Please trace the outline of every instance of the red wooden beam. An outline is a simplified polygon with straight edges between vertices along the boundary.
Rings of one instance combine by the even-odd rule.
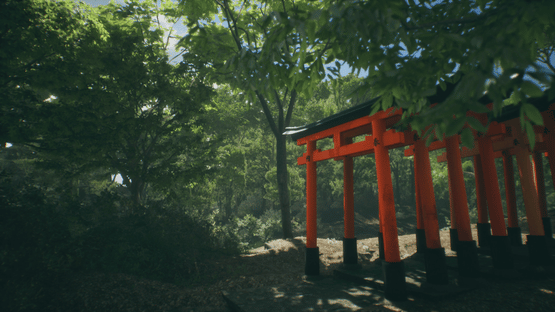
[[[363,128],[370,124],[375,120],[384,120],[388,124],[397,122],[402,114],[402,109],[394,110],[393,107],[385,111],[381,111],[371,116],[365,116],[343,124],[318,132],[307,136],[297,140],[297,145],[304,145],[311,141],[315,141],[326,138],[338,136],[334,141],[340,142],[340,137],[341,133],[349,131],[355,136],[366,133],[364,132],[357,134],[356,129],[361,128],[368,130],[367,128]]]
[[[373,136],[366,136],[364,141],[348,144],[339,144],[339,146],[334,146],[334,148],[322,151],[318,149],[313,152],[312,161],[316,162],[331,159],[336,159],[347,156],[356,156],[375,152],[374,151],[374,140],[377,139]],[[404,132],[396,132],[393,128],[383,133],[382,144],[388,149],[390,149],[412,143],[410,135],[408,138]],[[306,164],[307,155],[305,154],[297,159],[297,164],[302,165]]]

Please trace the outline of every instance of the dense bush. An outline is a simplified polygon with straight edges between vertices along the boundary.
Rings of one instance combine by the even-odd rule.
[[[69,258],[70,234],[64,221],[56,211],[56,206],[46,198],[40,189],[26,185],[20,185],[16,188],[11,184],[11,180],[3,171],[0,175],[0,291],[0,305],[4,311],[31,310],[37,310],[44,306],[46,301],[61,277],[66,273],[69,267]]]
[[[239,253],[239,245],[235,236],[225,232],[216,232],[210,221],[194,219],[175,207],[159,202],[143,208],[140,213],[131,214],[121,207],[125,200],[114,193],[106,192],[99,196],[92,196],[88,202],[80,203],[62,196],[46,196],[46,190],[33,186],[30,180],[22,184],[13,182],[3,171],[0,176],[0,303],[4,311],[44,310],[66,274],[76,271],[95,271],[123,273],[180,284],[198,280],[208,267],[202,265],[206,259],[217,257],[224,253]]]
[[[224,228],[240,243],[242,251],[244,251],[261,246],[267,241],[275,239],[282,238],[281,216],[279,210],[268,209],[258,218],[257,218],[250,214],[246,214],[243,218],[235,217]],[[294,216],[292,222],[294,232],[299,232],[300,225]]]

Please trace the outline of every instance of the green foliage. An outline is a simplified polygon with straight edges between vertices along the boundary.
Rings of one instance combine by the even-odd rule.
[[[0,298],[0,305],[5,309],[11,311],[39,311],[48,302],[49,296],[53,295],[54,287],[60,283],[60,278],[68,271],[70,259],[69,252],[70,234],[65,224],[63,216],[57,213],[55,204],[47,200],[40,189],[27,185],[14,184],[11,177],[3,170],[0,174],[0,232],[2,236],[0,243],[0,290],[3,294]]]
[[[11,78],[3,85],[10,89],[10,101],[3,103],[2,110],[9,112],[7,116],[17,113],[18,123],[6,122],[11,143],[23,142],[31,145],[43,153],[42,157],[53,167],[70,166],[77,173],[103,169],[123,176],[123,184],[127,186],[137,207],[143,203],[147,186],[166,193],[175,182],[188,183],[206,170],[210,157],[210,143],[202,140],[202,113],[213,89],[204,83],[204,78],[189,68],[168,64],[167,43],[158,15],[169,10],[167,1],[160,7],[151,1],[127,3],[121,6],[114,3],[93,9],[84,6],[72,8],[75,14],[60,15],[55,11],[48,11],[33,21],[39,28],[54,29],[90,23],[91,27],[69,36],[64,32],[51,34],[72,48],[49,51],[50,45],[36,46],[37,50],[48,55],[54,54],[53,59],[34,60],[32,74],[28,79],[20,81]],[[19,72],[18,58],[10,54],[7,63],[5,77],[27,77]],[[27,98],[19,89],[25,89],[28,94],[34,94],[34,100],[24,108]],[[59,2],[63,13],[75,5],[71,2]],[[32,5],[55,6],[53,1],[38,1]],[[30,35],[32,28],[20,29],[21,34]]]
[[[279,211],[271,209],[267,209],[259,218],[257,218],[250,214],[246,214],[243,218],[236,217],[232,219],[231,223],[226,226],[232,232],[235,239],[240,242],[241,250],[245,251],[262,246],[266,242],[271,240],[280,238],[281,230],[281,216]],[[296,224],[296,219],[292,221]]]
[[[90,201],[81,203],[63,194],[52,194],[32,178],[17,182],[14,175],[2,170],[0,174],[0,230],[2,237],[0,244],[0,289],[3,294],[0,304],[6,309],[12,311],[44,311],[49,301],[57,292],[66,275],[76,271],[97,271],[129,274],[179,284],[190,284],[211,269],[203,263],[208,259],[217,258],[224,254],[235,254],[241,249],[235,237],[228,233],[219,231],[209,219],[197,219],[185,214],[181,208],[165,202],[149,203],[149,213],[144,215],[129,214],[119,203],[126,200],[114,192],[106,191],[97,196],[92,196]]]
[[[429,125],[436,124],[435,135],[441,139],[454,114],[461,119],[468,110],[479,112],[483,109],[476,101],[486,92],[494,104],[493,115],[499,115],[504,100],[515,93],[520,93],[519,99],[526,105],[526,98],[542,96],[553,83],[551,58],[553,38],[553,19],[548,18],[555,13],[555,3],[547,1],[490,1],[486,4],[474,1],[449,1],[423,2],[398,0],[385,2],[344,0],[340,1],[323,1],[320,8],[310,8],[271,28],[273,44],[277,44],[285,34],[298,32],[301,37],[306,35],[307,51],[325,41],[327,49],[315,59],[299,58],[294,70],[302,70],[315,63],[348,65],[355,71],[368,70],[363,86],[382,98],[375,105],[374,111],[395,106],[405,110],[403,123],[409,123],[413,129],[420,131]],[[431,109],[426,97],[435,94],[438,84],[445,88],[445,82],[458,83],[454,91],[446,100]],[[534,111],[523,108],[522,113],[538,125],[538,119]],[[527,133],[531,133],[530,121],[523,120]],[[329,70],[337,74],[337,69],[329,65]],[[548,70],[543,70],[538,62],[542,63]],[[525,79],[525,74],[537,83]],[[469,146],[470,140],[464,140],[464,144]],[[300,31],[310,27],[310,31]]]
[[[304,192],[305,180],[302,174],[305,172],[304,167],[294,166],[288,166],[288,174],[289,180],[288,182],[291,190],[290,197],[292,201],[301,200],[304,196]],[[278,189],[276,181],[277,181],[277,167],[272,167],[265,175],[266,182],[264,186],[266,193],[265,198],[274,202],[278,202]]]

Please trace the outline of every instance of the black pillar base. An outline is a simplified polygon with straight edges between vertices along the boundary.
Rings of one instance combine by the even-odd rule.
[[[550,217],[544,217],[543,219],[542,217],[543,229],[544,227],[545,236],[550,239],[553,239],[553,232],[552,228],[551,219]]]
[[[378,235],[379,247],[379,259],[384,260],[385,260],[384,242],[383,237],[383,233],[381,232],[380,231]]]
[[[427,248],[426,244],[426,240],[425,229],[416,229],[416,237],[417,253],[424,253]]]
[[[440,284],[438,285],[449,284],[445,255],[445,248],[438,248],[434,249],[428,248],[425,253],[425,265],[427,282],[431,284]]]
[[[454,228],[451,228],[450,231],[450,247],[452,251],[457,251],[458,234],[458,230]]]
[[[474,278],[480,276],[479,265],[479,261],[476,242],[474,241],[458,241],[457,246],[457,262],[458,268],[459,278]]]
[[[319,256],[319,248],[317,247],[315,248],[306,248],[305,269],[305,274],[310,276],[314,276],[319,275],[319,263],[320,265]]]
[[[384,276],[385,286],[385,298],[392,301],[398,301],[407,300],[407,295],[404,264],[403,261],[391,263],[384,261],[382,263],[382,268]]]
[[[511,246],[521,246],[523,245],[521,232],[521,228],[519,227],[508,227],[507,230],[508,230],[508,234],[511,244]]]
[[[490,245],[491,231],[491,227],[490,223],[477,223],[478,241],[479,246],[482,247],[489,247]]]
[[[548,238],[545,236],[531,235],[527,235],[527,242],[526,244],[528,249],[530,261],[531,265],[539,265],[546,266],[551,264],[551,256],[548,243]]]
[[[508,236],[493,236],[493,234],[490,238],[491,255],[494,269],[511,269],[514,267],[513,260],[512,252]]]
[[[357,239],[355,238],[343,238],[343,263],[345,264],[352,265],[356,265],[358,256],[357,251]]]

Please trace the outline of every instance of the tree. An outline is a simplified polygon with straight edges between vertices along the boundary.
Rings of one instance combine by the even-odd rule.
[[[325,50],[325,43],[315,44],[308,48],[305,36],[299,28],[297,32],[289,31],[275,35],[275,40],[269,40],[269,29],[277,25],[295,28],[288,22],[301,11],[314,10],[321,7],[323,3],[311,1],[235,1],[221,0],[205,1],[182,1],[180,7],[182,15],[188,17],[190,32],[180,44],[188,51],[184,55],[184,62],[200,70],[212,70],[214,81],[225,81],[246,92],[252,102],[257,101],[260,105],[276,141],[276,155],[277,181],[284,237],[292,237],[288,180],[285,128],[290,124],[299,94],[309,95],[325,74],[320,56]],[[296,69],[299,59],[304,66]]]
[[[366,88],[372,88],[373,94],[381,96],[373,111],[393,106],[404,109],[402,124],[408,124],[419,133],[431,124],[436,137],[440,139],[460,132],[467,121],[473,129],[484,132],[485,128],[473,118],[465,117],[468,110],[483,113],[489,111],[477,102],[485,91],[494,104],[493,114],[498,116],[503,106],[503,100],[511,96],[521,103],[521,122],[532,142],[534,138],[532,124],[543,124],[538,110],[527,102],[530,98],[539,97],[546,93],[551,100],[555,95],[555,89],[550,88],[553,82],[552,73],[538,70],[537,58],[545,59],[544,47],[549,46],[553,36],[555,5],[552,1],[486,1],[482,0],[450,1],[413,1],[399,0],[383,2],[343,0],[339,1],[325,1],[325,10],[310,10],[299,12],[286,23],[276,25],[271,29],[273,42],[277,43],[284,32],[289,33],[295,29],[304,28],[309,38],[309,46],[324,42],[329,43],[326,52],[318,55],[326,64],[336,60],[336,67],[348,65],[356,71],[367,70],[369,75],[365,78]],[[435,94],[438,83],[444,90],[447,82],[457,83],[455,90],[446,100],[432,108],[426,97]],[[463,129],[462,133],[463,145],[470,146],[473,141],[470,129]],[[295,65],[297,69],[303,69],[307,61],[301,57]],[[546,92],[539,85],[548,87]],[[452,122],[454,114],[458,122]]]
[[[207,113],[207,124],[205,128],[205,135],[214,139],[218,140],[216,171],[215,176],[208,178],[216,185],[212,192],[212,199],[216,201],[225,222],[229,221],[232,216],[238,214],[237,208],[248,196],[254,196],[262,202],[262,207],[257,207],[258,215],[263,213],[265,200],[263,200],[265,176],[275,162],[272,158],[274,154],[273,149],[272,135],[262,112],[251,108],[252,105],[244,93],[226,84],[218,85],[216,94],[212,99],[212,110]]]
[[[2,98],[0,105],[0,146],[4,146],[6,142],[17,143],[34,139],[38,133],[32,131],[33,125],[28,122],[29,113],[44,102],[51,94],[44,88],[48,85],[62,85],[66,82],[78,78],[73,74],[58,67],[57,75],[53,75],[52,69],[64,59],[73,59],[78,51],[91,42],[83,42],[80,38],[96,36],[97,40],[103,40],[104,34],[103,28],[85,8],[72,1],[26,0],[19,1],[11,0],[1,0],[0,6],[0,91]]]
[[[30,109],[25,121],[33,127],[34,139],[27,138],[26,142],[42,153],[49,156],[55,166],[74,166],[74,175],[98,168],[105,168],[113,174],[121,174],[124,184],[130,190],[134,210],[142,206],[148,184],[156,190],[163,191],[169,189],[173,183],[187,183],[197,174],[206,170],[206,163],[210,158],[206,143],[202,141],[202,121],[200,117],[212,89],[204,84],[202,76],[191,73],[185,67],[168,64],[168,42],[158,16],[166,7],[158,7],[155,2],[128,2],[123,6],[112,4],[91,10],[104,32],[89,34],[76,39],[77,47],[74,54],[60,57],[51,63],[41,63],[38,70],[57,78],[53,83],[44,81],[30,86],[48,93],[49,99]]]

